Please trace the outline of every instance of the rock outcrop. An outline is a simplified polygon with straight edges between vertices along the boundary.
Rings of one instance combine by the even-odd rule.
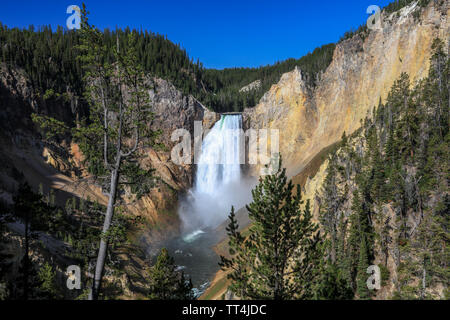
[[[257,80],[243,87],[238,91],[240,92],[249,92],[251,91],[260,89],[262,84],[261,80]]]
[[[9,199],[17,186],[17,180],[13,176],[12,171],[21,172],[31,185],[37,190],[39,184],[43,184],[45,193],[51,188],[58,188],[58,202],[63,205],[69,196],[96,199],[101,203],[105,203],[105,197],[98,186],[80,181],[86,177],[82,163],[83,157],[77,145],[69,137],[57,143],[47,143],[41,139],[36,127],[31,120],[31,114],[35,112],[51,116],[71,124],[82,111],[73,108],[73,102],[54,97],[44,99],[35,93],[24,71],[0,65],[0,121],[2,128],[0,135],[2,141],[1,152],[5,165],[0,178],[0,186],[5,199]],[[160,213],[176,213],[177,192],[186,190],[192,185],[192,170],[190,165],[182,166],[175,165],[170,158],[171,149],[179,141],[171,141],[171,133],[177,129],[185,129],[193,133],[194,121],[202,121],[207,128],[211,127],[219,116],[208,110],[192,96],[185,96],[168,81],[160,79],[152,79],[153,89],[149,91],[155,117],[150,126],[163,132],[160,139],[165,146],[165,151],[148,149],[148,156],[143,161],[143,166],[156,169],[156,174],[161,180],[160,185],[139,201],[130,205],[129,211],[146,217],[150,222],[158,223]],[[173,220],[177,215],[171,215]]]
[[[385,100],[392,85],[402,72],[408,73],[413,83],[427,75],[432,41],[438,36],[448,44],[450,31],[449,14],[449,1],[443,1],[440,6],[432,0],[426,8],[420,9],[415,3],[402,9],[399,13],[383,16],[382,29],[371,31],[366,39],[356,35],[337,44],[331,64],[322,75],[320,80],[315,88],[309,88],[301,70],[296,69],[282,76],[278,84],[273,85],[255,108],[245,109],[244,116],[246,127],[280,129],[280,150],[290,175],[295,175],[323,148],[339,140],[344,130],[348,135],[360,127],[360,122],[372,108],[378,105],[380,99]],[[420,16],[413,13],[423,10]]]
[[[167,151],[161,152],[149,151],[149,159],[151,163],[157,170],[163,181],[176,190],[186,190],[192,185],[192,173],[190,165],[180,166],[174,164],[170,158],[170,151],[175,144],[179,143],[179,141],[172,141],[171,136],[174,131],[178,129],[185,129],[192,133],[194,130],[194,121],[202,121],[207,128],[216,122],[216,114],[210,111],[192,96],[185,96],[179,91],[168,81],[161,79],[154,79],[153,84],[153,88],[150,92],[151,101],[155,115],[155,118],[150,125],[154,128],[161,130],[162,134],[161,139],[165,146]]]

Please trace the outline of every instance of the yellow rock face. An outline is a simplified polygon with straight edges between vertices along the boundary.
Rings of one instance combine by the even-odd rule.
[[[319,207],[315,200],[316,194],[320,189],[326,176],[326,170],[328,166],[328,159],[322,165],[319,170],[313,178],[308,178],[304,187],[302,191],[304,191],[302,195],[303,199],[310,199],[311,211],[315,220],[318,221],[319,215]]]
[[[449,13],[449,1],[439,8],[432,2],[423,10],[419,19],[414,18],[410,7],[404,8],[399,15],[383,16],[382,30],[373,30],[364,41],[357,35],[336,45],[332,62],[324,73],[315,89],[311,89],[306,86],[301,70],[296,69],[289,73],[283,75],[279,83],[273,86],[264,96],[255,108],[245,110],[244,117],[249,127],[256,129],[280,129],[280,150],[289,175],[295,175],[323,148],[339,140],[344,130],[348,135],[360,127],[360,122],[373,107],[377,106],[380,99],[385,100],[392,85],[402,72],[408,73],[413,83],[428,75],[432,41],[438,36],[448,44],[450,29],[448,17]]]

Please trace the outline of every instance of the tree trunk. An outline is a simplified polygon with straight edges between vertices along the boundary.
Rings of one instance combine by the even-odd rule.
[[[334,220],[332,225],[333,231],[332,229],[331,244],[331,262],[334,264],[336,261],[336,243],[337,239],[336,230],[334,223]]]
[[[89,297],[89,300],[97,300],[99,293],[101,285],[101,281],[104,269],[105,262],[108,244],[107,240],[104,236],[108,231],[111,224],[114,211],[116,194],[118,182],[119,172],[119,165],[116,165],[111,175],[109,198],[105,219],[102,232],[102,237],[100,243],[95,272],[93,284]],[[116,162],[120,164],[120,159]]]
[[[423,267],[422,282],[422,286],[421,299],[423,300],[425,296],[426,284],[426,271],[425,264],[425,260],[424,258]]]
[[[29,266],[29,229],[30,231],[29,222],[29,213],[26,213],[25,218],[25,252],[23,266],[23,298],[24,300],[28,300],[28,296],[29,286],[28,282]]]

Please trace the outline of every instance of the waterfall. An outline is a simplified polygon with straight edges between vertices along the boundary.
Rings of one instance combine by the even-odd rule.
[[[235,181],[239,181],[241,176],[240,159],[240,150],[239,131],[242,127],[242,117],[239,115],[222,115],[220,120],[213,127],[210,132],[205,138],[202,145],[202,153],[199,160],[195,183],[195,192],[204,193],[214,195],[218,187],[222,184],[226,184]]]
[[[241,163],[244,163],[244,156],[242,121],[242,115],[222,115],[220,120],[216,123],[203,140],[202,147],[202,152],[199,159],[193,188],[189,191],[186,200],[181,202],[179,213],[183,223],[183,229],[186,234],[185,241],[196,240],[192,235],[200,235],[199,229],[214,228],[226,220],[233,204],[238,209],[247,203],[251,194],[251,187],[241,175]]]

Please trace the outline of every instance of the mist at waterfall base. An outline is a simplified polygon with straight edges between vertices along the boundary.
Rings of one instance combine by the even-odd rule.
[[[240,163],[243,150],[237,130],[242,128],[242,117],[238,115],[222,115],[221,119],[217,122],[204,138],[202,144],[202,150],[196,170],[193,188],[181,199],[178,213],[182,223],[182,231],[180,236],[169,240],[164,245],[173,257],[179,269],[192,279],[197,297],[206,290],[218,269],[219,256],[214,252],[213,247],[219,240],[215,229],[221,224],[226,221],[233,205],[237,211],[251,201],[251,190],[256,184],[256,179],[250,179],[243,176]]]
[[[182,228],[186,241],[191,240],[206,230],[216,228],[227,219],[233,205],[236,211],[248,204],[251,199],[251,191],[255,183],[254,179],[246,178],[242,175],[241,166],[245,159],[244,150],[239,132],[242,127],[242,115],[222,115],[221,119],[217,122],[203,140],[201,153],[197,167],[194,186],[180,202],[179,213],[182,223]]]
[[[249,180],[243,180],[241,181],[233,181],[219,185],[215,188],[213,194],[191,191],[188,194],[182,201],[180,205],[179,213],[182,223],[182,230],[185,240],[189,241],[197,236],[206,230],[214,229],[227,220],[233,205],[236,211],[248,204],[251,197],[251,189],[254,184]]]

